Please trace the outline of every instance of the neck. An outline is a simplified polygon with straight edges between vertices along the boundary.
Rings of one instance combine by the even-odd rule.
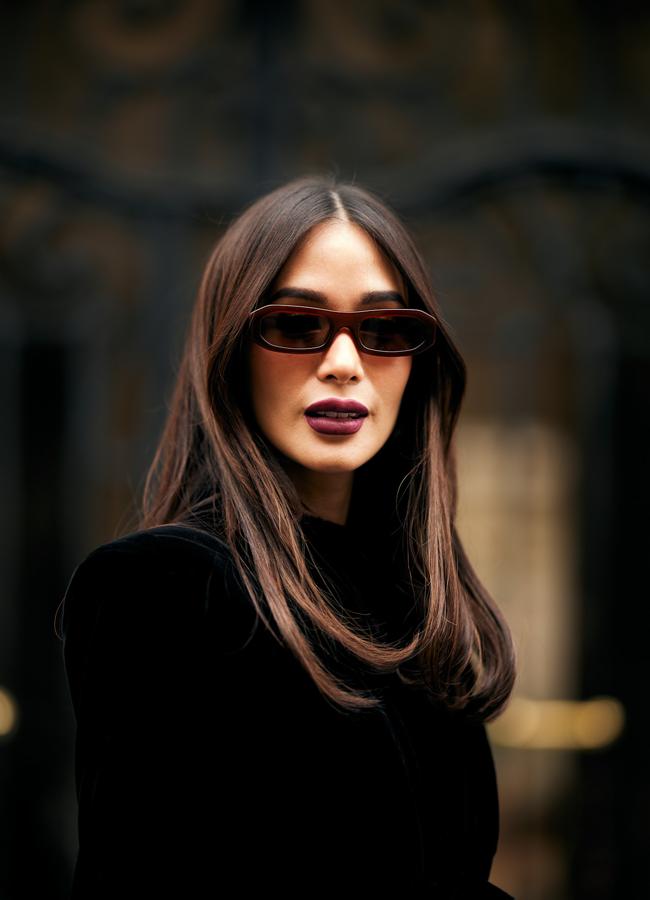
[[[286,468],[293,482],[303,503],[310,514],[342,525],[346,524],[351,500],[354,472],[322,473],[291,465]]]

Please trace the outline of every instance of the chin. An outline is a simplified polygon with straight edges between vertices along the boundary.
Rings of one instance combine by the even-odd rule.
[[[313,470],[331,474],[353,472],[359,468],[375,455],[379,448],[377,450],[371,451],[348,453],[342,452],[336,459],[313,459],[311,463],[307,463],[306,467]]]
[[[351,464],[334,466],[330,465],[324,465],[320,466],[316,465],[307,466],[311,471],[318,472],[322,474],[333,474],[331,475],[343,474],[355,471],[362,463],[352,465]]]

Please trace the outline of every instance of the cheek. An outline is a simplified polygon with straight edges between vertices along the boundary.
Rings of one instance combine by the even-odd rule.
[[[298,408],[300,387],[305,380],[295,359],[288,355],[265,350],[259,347],[252,347],[249,356],[249,380],[251,395],[251,402],[256,415],[260,418],[268,417],[273,412],[290,411],[294,406]]]
[[[274,354],[257,347],[253,347],[250,352],[249,359],[249,381],[252,407],[258,419],[264,416],[264,412],[275,405],[275,397],[277,390],[278,379],[274,370],[275,366]]]
[[[403,365],[402,376],[402,395],[404,391],[408,382],[412,371],[413,365],[413,357],[407,357],[402,360]]]
[[[384,370],[378,380],[381,385],[380,391],[386,402],[397,411],[398,409],[412,370],[412,357],[397,358],[392,362],[389,370]]]

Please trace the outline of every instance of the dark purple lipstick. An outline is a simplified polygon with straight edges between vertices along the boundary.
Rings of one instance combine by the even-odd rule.
[[[319,433],[328,434],[350,434],[359,431],[363,424],[364,418],[368,416],[368,409],[362,404],[357,401],[331,397],[311,404],[305,411],[305,416],[310,426]]]

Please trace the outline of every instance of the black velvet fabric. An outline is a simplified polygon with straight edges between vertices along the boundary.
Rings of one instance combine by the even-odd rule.
[[[75,760],[79,846],[71,898],[153,897],[163,890],[182,898],[258,896],[309,897],[313,895],[422,897],[467,900],[510,897],[488,881],[498,835],[498,797],[492,755],[484,727],[437,707],[422,690],[403,685],[396,675],[349,671],[382,698],[381,709],[346,713],[325,700],[290,650],[281,646],[257,618],[224,544],[202,531],[180,526],[161,526],[100,545],[83,560],[72,575],[63,604],[64,662],[77,723]],[[347,610],[378,633],[399,639],[417,624],[418,611],[403,584],[392,548],[352,528],[307,515],[301,523],[316,561],[313,574],[338,588]]]

